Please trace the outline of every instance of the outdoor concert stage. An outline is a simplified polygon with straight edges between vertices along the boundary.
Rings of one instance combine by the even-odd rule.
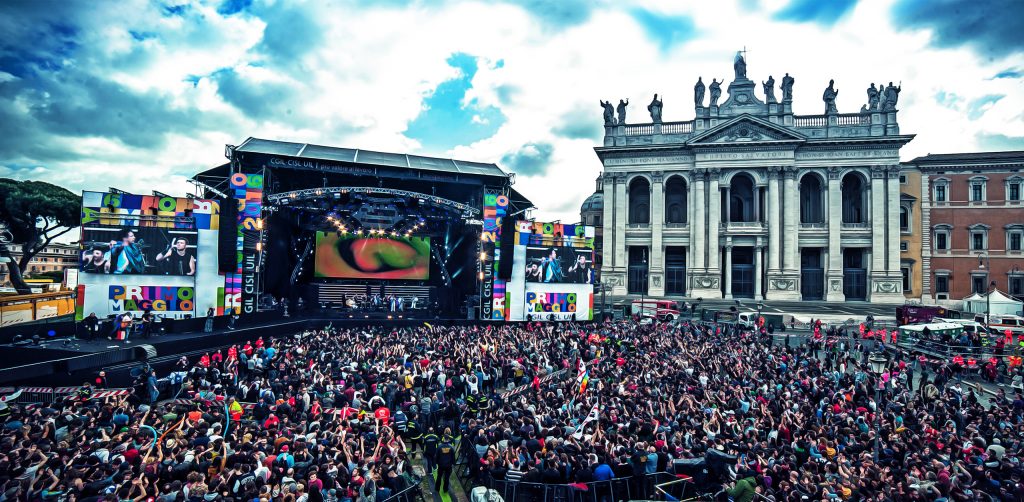
[[[271,301],[286,302],[294,312],[301,303],[308,307],[408,310],[428,309],[445,317],[479,317],[485,265],[481,260],[488,194],[508,202],[504,213],[514,217],[532,207],[532,203],[512,189],[515,177],[492,164],[249,138],[237,147],[228,146],[226,154],[230,162],[194,176],[194,181],[209,198],[231,194],[243,201],[238,210],[255,214],[254,228],[239,227],[242,263],[239,305],[244,316]],[[258,179],[262,190],[257,194],[237,190],[240,178]],[[221,249],[234,256],[234,242],[222,238]],[[232,221],[231,210],[221,203],[221,220]]]

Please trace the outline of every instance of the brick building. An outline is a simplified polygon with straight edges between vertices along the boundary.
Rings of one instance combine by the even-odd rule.
[[[903,164],[906,171],[920,171],[921,200],[919,220],[922,242],[920,287],[922,300],[939,302],[960,300],[974,292],[984,293],[993,287],[1018,298],[1024,297],[1024,151],[1009,151],[927,155]]]
[[[48,246],[34,257],[22,273],[27,278],[31,278],[41,273],[57,271],[63,272],[67,268],[77,268],[79,263],[79,247],[75,245],[54,243]],[[0,264],[0,285],[10,286],[10,277],[6,264]],[[23,247],[19,244],[8,244],[12,258],[16,261],[21,259]]]

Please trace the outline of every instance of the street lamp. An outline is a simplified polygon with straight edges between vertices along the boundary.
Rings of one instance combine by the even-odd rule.
[[[882,415],[881,392],[884,384],[881,377],[887,366],[888,358],[884,351],[876,351],[871,353],[868,359],[870,368],[877,380],[875,392],[876,413],[875,426],[875,430],[876,434],[874,444],[874,461],[876,465],[879,459],[880,447],[880,439]]]
[[[989,254],[985,252],[981,252],[979,255],[979,269],[986,271],[986,279],[991,277],[991,266]],[[986,292],[986,301],[985,324],[988,325],[990,321],[990,302],[992,289],[997,285],[993,279],[988,286],[988,290]],[[982,260],[984,257],[984,263]]]

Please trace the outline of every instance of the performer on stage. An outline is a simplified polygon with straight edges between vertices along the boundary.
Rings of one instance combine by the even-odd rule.
[[[196,258],[194,253],[187,249],[187,240],[183,237],[177,237],[169,248],[163,253],[156,254],[156,260],[159,262],[166,262],[168,268],[167,273],[170,275],[185,275],[190,276],[195,275],[196,269]]]
[[[111,241],[110,246],[110,256],[106,266],[108,272],[116,274],[141,274],[145,273],[146,263],[141,244],[136,242],[136,236],[132,230],[126,228],[120,233],[121,242]]]

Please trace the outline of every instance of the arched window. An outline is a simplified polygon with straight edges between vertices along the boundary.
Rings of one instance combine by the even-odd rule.
[[[754,183],[752,178],[746,174],[738,174],[732,178],[730,185],[729,217],[732,222],[751,222],[755,221],[755,210]]]
[[[637,177],[630,183],[629,190],[629,207],[628,220],[630,224],[649,224],[650,220],[650,185],[646,178],[641,177]]]
[[[824,192],[821,179],[818,175],[809,173],[805,175],[801,178],[799,186],[800,190],[800,219],[801,223],[824,223]]]
[[[842,223],[849,223],[860,224],[867,222],[867,194],[866,183],[863,177],[857,173],[851,172],[842,178]]]
[[[665,222],[671,224],[680,224],[687,223],[687,185],[685,180],[680,176],[673,176],[665,183]]]

